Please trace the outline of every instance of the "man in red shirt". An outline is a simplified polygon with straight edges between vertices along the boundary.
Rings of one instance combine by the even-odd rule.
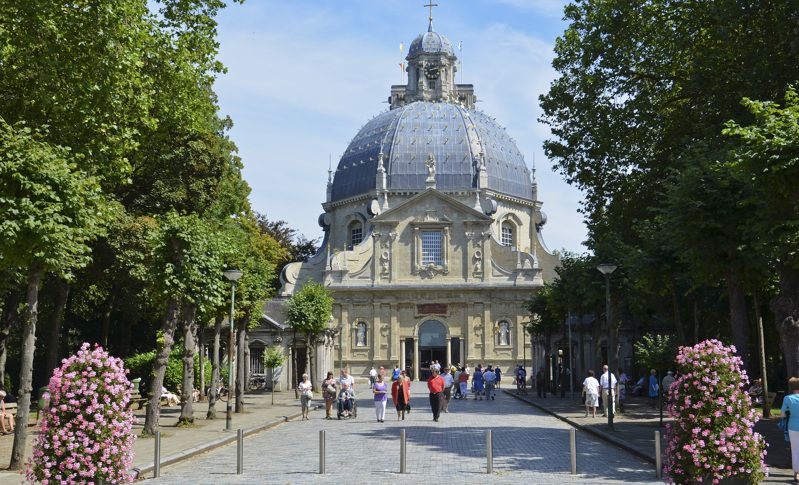
[[[438,370],[432,368],[432,375],[427,383],[430,394],[429,395],[430,403],[433,415],[434,421],[439,421],[441,396],[445,385],[444,379],[440,376]]]

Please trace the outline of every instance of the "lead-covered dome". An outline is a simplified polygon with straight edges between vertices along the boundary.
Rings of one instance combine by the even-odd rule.
[[[455,57],[454,51],[451,42],[445,36],[433,31],[428,31],[416,37],[410,45],[407,58],[413,58],[423,53],[438,54],[444,54],[451,57]]]
[[[424,190],[427,171],[424,163],[429,153],[435,157],[437,190],[458,191],[477,189],[477,170],[479,166],[479,155],[483,154],[488,180],[487,189],[532,201],[532,189],[529,169],[525,164],[523,156],[506,131],[491,118],[480,111],[451,103],[418,101],[383,113],[370,120],[356,135],[344,153],[338,165],[332,187],[331,202],[368,193],[375,189],[379,155],[382,151],[389,190]]]

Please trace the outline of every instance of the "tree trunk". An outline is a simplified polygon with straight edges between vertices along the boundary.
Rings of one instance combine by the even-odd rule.
[[[224,320],[222,315],[217,315],[215,319],[213,341],[213,351],[211,359],[212,369],[211,383],[209,397],[209,402],[207,414],[207,420],[216,419],[216,414],[215,405],[218,398],[218,391],[220,383],[220,344],[222,324]]]
[[[19,381],[19,388],[17,396],[17,412],[12,453],[9,470],[19,470],[24,465],[28,430],[28,423],[31,401],[33,365],[35,346],[35,335],[38,312],[38,297],[39,287],[44,273],[43,269],[31,268],[28,274],[26,296],[26,306],[22,320],[22,342],[21,363]]]
[[[206,389],[205,382],[206,378],[205,365],[205,349],[204,344],[205,324],[198,325],[198,335],[197,339],[198,343],[198,353],[199,375],[199,400],[200,402],[204,401],[206,394]]]
[[[58,360],[60,355],[61,329],[65,309],[69,294],[70,288],[69,284],[64,280],[60,278],[55,278],[54,283],[54,305],[49,327],[49,331],[46,358],[46,368],[50,374],[58,364]]]
[[[699,343],[699,310],[698,299],[694,297],[693,306],[693,316],[694,320],[693,325],[693,343]]]
[[[186,304],[184,311],[184,333],[183,338],[184,346],[184,350],[182,358],[183,364],[183,370],[181,396],[181,413],[177,423],[181,424],[190,424],[194,422],[193,400],[194,380],[194,358],[196,351],[196,324],[195,320],[196,312],[196,306],[193,304]]]
[[[17,324],[19,319],[18,306],[20,302],[21,294],[16,291],[12,291],[7,294],[4,304],[2,319],[0,322],[0,384],[5,384],[6,380],[7,341],[11,331]]]
[[[744,362],[744,368],[748,368],[749,361],[748,357],[749,345],[749,325],[747,311],[746,294],[740,270],[734,263],[728,270],[727,275],[727,284],[730,312],[730,320],[732,339],[738,354]]]
[[[679,294],[676,282],[672,281],[670,287],[672,298],[672,305],[674,324],[677,336],[678,344],[681,345],[685,345],[686,341],[686,337],[681,318]]]
[[[799,375],[799,271],[785,263],[777,265],[777,272],[779,279],[779,292],[771,302],[770,306],[775,318],[775,322],[780,338],[780,343],[786,363],[787,376],[792,377]]]
[[[103,311],[101,319],[101,344],[104,349],[108,350],[111,317],[115,301],[115,291],[112,286],[107,297],[103,307]]]
[[[245,374],[246,346],[245,342],[248,324],[249,320],[249,316],[245,315],[237,321],[236,361],[235,404],[235,412],[240,413],[244,411],[244,394],[248,380]]]
[[[142,435],[147,436],[153,435],[158,429],[158,425],[160,414],[160,399],[168,358],[174,342],[174,335],[179,317],[180,303],[177,297],[172,297],[169,301],[163,318],[162,327],[162,335],[157,344],[156,355],[152,372],[149,393],[149,400],[147,408],[144,427]]]

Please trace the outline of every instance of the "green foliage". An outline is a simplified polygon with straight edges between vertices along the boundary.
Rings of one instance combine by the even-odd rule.
[[[101,192],[97,179],[77,170],[75,162],[77,158],[69,149],[48,144],[36,132],[22,125],[13,128],[0,118],[0,268],[41,268],[66,276],[76,269],[85,266],[90,260],[89,242],[100,234],[109,216],[109,205]]]
[[[647,334],[634,344],[634,353],[637,363],[646,368],[646,370],[655,369],[660,376],[664,375],[667,370],[673,370],[674,366],[674,358],[676,350],[672,337],[667,335],[655,334]]]
[[[183,350],[182,346],[178,345],[172,349],[169,357],[164,379],[164,385],[168,390],[179,394],[181,390],[183,370],[182,355]],[[152,371],[155,358],[155,351],[151,351],[143,353],[136,354],[124,359],[125,366],[130,372],[131,379],[140,378],[144,381],[149,382],[149,376]],[[194,372],[195,380],[194,387],[200,388],[199,356],[195,354],[195,368]],[[205,363],[205,386],[209,386],[211,382],[211,364],[206,359]],[[221,372],[227,377],[227,370],[220,369]],[[142,385],[139,389],[145,389]]]
[[[295,292],[288,302],[287,309],[288,322],[296,331],[310,335],[316,335],[327,327],[332,314],[333,299],[329,290],[319,283],[309,281],[303,285],[299,291]]]
[[[286,359],[286,356],[282,347],[278,346],[269,346],[265,351],[263,355],[263,361],[265,368],[270,369],[274,369],[282,366]]]

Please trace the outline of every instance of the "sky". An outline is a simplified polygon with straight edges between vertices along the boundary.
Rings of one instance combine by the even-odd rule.
[[[283,219],[309,238],[321,238],[322,232],[316,221],[325,199],[328,165],[332,156],[333,169],[352,138],[369,119],[386,110],[390,86],[401,82],[399,43],[407,45],[428,27],[428,12],[423,0],[248,0],[242,5],[234,4],[223,10],[219,18],[220,59],[229,70],[218,79],[216,88],[222,113],[233,118],[234,126],[230,134],[244,162],[244,176],[252,188],[251,200],[254,209],[273,220]],[[455,47],[462,41],[462,82],[474,84],[479,108],[497,119],[516,141],[529,166],[535,159],[541,201],[549,220],[542,234],[549,249],[583,252],[586,230],[578,211],[581,194],[552,169],[552,162],[545,158],[541,143],[551,135],[547,126],[537,121],[541,113],[537,97],[547,91],[556,74],[551,65],[555,40],[567,25],[562,21],[563,0],[435,0],[434,29],[449,38]]]

